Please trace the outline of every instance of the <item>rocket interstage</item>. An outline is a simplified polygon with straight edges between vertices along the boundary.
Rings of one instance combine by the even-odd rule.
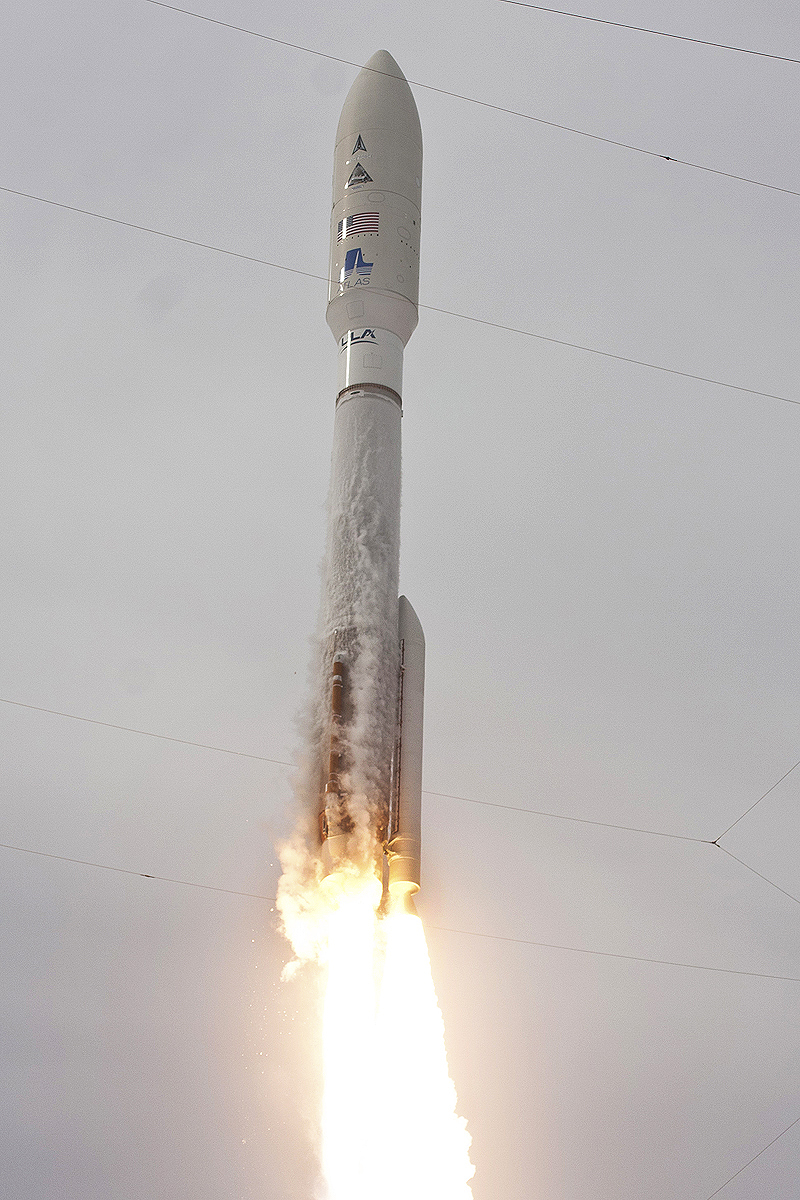
[[[406,902],[419,887],[424,639],[417,616],[404,596],[398,600],[403,350],[417,324],[422,154],[421,126],[412,93],[399,67],[386,51],[378,51],[359,74],[344,103],[337,131],[334,161],[327,321],[337,342],[339,362],[324,585],[325,688],[320,803],[320,831],[324,872],[373,869],[392,899]]]

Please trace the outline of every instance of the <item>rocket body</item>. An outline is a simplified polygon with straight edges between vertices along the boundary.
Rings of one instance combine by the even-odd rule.
[[[370,865],[393,897],[407,897],[419,887],[419,864],[424,640],[419,622],[405,597],[398,599],[403,351],[417,323],[422,151],[420,123],[411,90],[392,56],[380,50],[360,73],[345,100],[337,132],[334,165],[327,320],[338,345],[338,378],[324,585],[322,765],[319,808],[322,861],[326,872]]]

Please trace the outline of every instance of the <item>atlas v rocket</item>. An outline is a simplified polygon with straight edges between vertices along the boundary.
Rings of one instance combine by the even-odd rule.
[[[379,50],[359,73],[344,103],[337,130],[334,161],[327,321],[337,342],[339,364],[331,479],[324,607],[324,687],[319,824],[324,873],[364,861],[364,847],[390,901],[407,905],[420,884],[422,737],[425,644],[421,626],[407,598],[398,595],[403,350],[418,322],[418,280],[421,210],[422,137],[418,114],[409,84],[389,53]]]

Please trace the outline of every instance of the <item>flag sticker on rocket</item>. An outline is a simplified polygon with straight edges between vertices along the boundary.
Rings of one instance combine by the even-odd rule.
[[[362,184],[373,181],[371,176],[367,172],[360,163],[357,163],[345,186],[349,187]]]
[[[350,236],[358,236],[368,234],[378,234],[379,216],[377,212],[364,212],[350,215],[339,221],[337,228],[337,243]]]

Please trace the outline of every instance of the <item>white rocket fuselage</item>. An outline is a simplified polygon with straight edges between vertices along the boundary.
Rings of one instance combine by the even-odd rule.
[[[334,163],[327,320],[337,342],[339,362],[326,561],[324,623],[330,684],[329,753],[324,769],[325,787],[319,811],[325,870],[372,857],[379,872],[384,851],[389,894],[402,897],[419,889],[419,865],[424,637],[415,613],[403,596],[398,603],[403,350],[417,324],[422,154],[421,125],[409,86],[392,56],[381,50],[371,58],[350,89],[338,124]]]

